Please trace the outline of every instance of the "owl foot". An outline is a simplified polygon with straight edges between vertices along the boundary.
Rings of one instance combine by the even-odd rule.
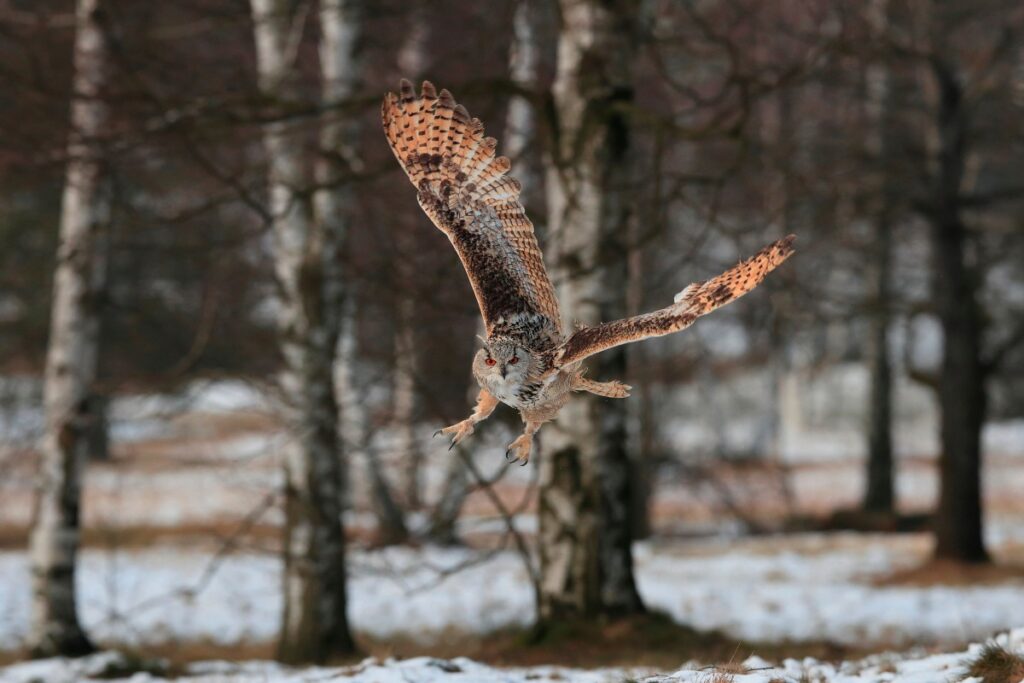
[[[474,423],[472,419],[467,419],[453,425],[438,430],[432,435],[435,437],[440,434],[453,435],[450,445],[448,449],[450,451],[465,438],[474,433]]]
[[[528,462],[532,447],[532,436],[524,434],[516,438],[507,448],[505,456],[507,461],[514,463],[518,462],[520,466],[525,466]]]

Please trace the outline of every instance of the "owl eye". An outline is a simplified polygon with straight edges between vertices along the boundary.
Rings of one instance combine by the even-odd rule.
[[[487,358],[485,361],[486,365],[490,366],[494,366],[497,362],[492,358]]]
[[[518,361],[519,360],[517,356],[513,356],[508,362],[510,364],[516,364]]]

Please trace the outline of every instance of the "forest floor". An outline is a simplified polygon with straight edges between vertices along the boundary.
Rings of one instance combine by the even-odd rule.
[[[345,662],[343,669],[291,670],[258,660],[270,658],[280,617],[279,505],[280,459],[287,441],[268,411],[243,388],[222,385],[179,406],[160,396],[115,405],[112,459],[88,468],[84,498],[85,547],[78,576],[82,622],[102,646],[132,653],[127,662],[109,653],[76,664],[56,660],[19,664],[30,616],[27,528],[31,512],[31,450],[10,447],[0,457],[0,663],[0,681],[69,681],[150,662],[155,680],[172,675],[211,681],[343,680],[362,681],[618,681],[678,670],[664,681],[763,683],[770,681],[955,681],[962,675],[968,645],[1024,626],[1024,454],[1000,452],[989,459],[986,472],[987,540],[999,564],[982,570],[927,563],[932,544],[927,533],[752,533],[752,524],[779,531],[788,519],[801,518],[805,528],[856,502],[861,465],[847,462],[743,463],[661,471],[651,509],[654,536],[636,545],[637,582],[643,601],[660,615],[615,625],[592,624],[532,641],[533,601],[527,573],[502,531],[505,525],[481,491],[471,495],[458,528],[465,546],[374,547],[376,528],[364,496],[360,463],[353,468],[353,508],[345,520],[352,541],[349,615],[362,650],[373,661]],[[512,434],[499,420],[477,436],[477,462],[516,517],[515,526],[528,537],[537,529],[532,495],[537,467],[503,469],[501,446]],[[934,498],[934,464],[923,456],[901,461],[900,498],[906,512],[925,510]],[[427,509],[408,518],[414,533],[427,526],[429,506],[444,480],[449,456],[441,445],[424,438]],[[1024,649],[1024,632],[1002,637],[1009,647]],[[382,430],[375,442],[386,453],[388,434]]]
[[[583,669],[550,665],[493,667],[464,657],[445,659],[433,657],[369,659],[331,667],[290,668],[268,661],[233,662],[217,661],[198,662],[176,668],[156,659],[142,660],[111,651],[78,660],[51,659],[0,667],[0,683],[77,683],[81,681],[121,680],[142,683],[171,680],[205,683],[294,683],[325,680],[356,683],[768,683],[1017,683],[1024,675],[1024,629],[1001,634],[986,644],[974,644],[961,651],[938,654],[913,653],[905,654],[884,653],[836,664],[811,658],[788,658],[773,662],[755,655],[714,666],[692,661],[660,673],[650,667],[610,667]]]

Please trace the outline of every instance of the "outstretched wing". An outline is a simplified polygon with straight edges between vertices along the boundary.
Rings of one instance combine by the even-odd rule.
[[[483,125],[452,98],[447,89],[437,93],[431,82],[424,82],[419,97],[410,82],[402,79],[399,96],[389,92],[382,105],[382,123],[392,150],[418,192],[418,201],[425,212],[454,245],[472,285],[489,335],[505,326],[515,330],[539,325],[560,334],[560,317],[556,296],[547,274],[533,228],[519,200],[521,184],[507,174],[511,166],[507,157],[495,156],[496,140],[485,136]]]
[[[787,259],[793,252],[794,234],[765,247],[755,255],[707,282],[691,284],[677,295],[672,305],[649,313],[579,329],[556,349],[553,359],[553,367],[558,368],[583,359],[606,349],[651,337],[666,335],[686,328],[698,318],[736,299],[753,289],[773,270]]]

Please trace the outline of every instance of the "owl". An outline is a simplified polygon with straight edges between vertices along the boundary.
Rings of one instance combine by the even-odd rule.
[[[472,372],[481,389],[471,416],[434,433],[451,436],[451,448],[473,433],[476,425],[490,416],[500,401],[520,411],[525,431],[506,448],[507,460],[527,464],[535,434],[544,423],[555,417],[574,392],[582,391],[614,399],[627,398],[630,387],[617,381],[597,381],[586,378],[580,367],[585,358],[615,346],[683,330],[698,318],[746,294],[792,254],[794,236],[784,237],[722,274],[704,282],[691,284],[675,296],[673,304],[649,313],[565,332],[558,303],[530,222],[519,199],[521,184],[509,175],[509,158],[496,155],[496,139],[484,135],[484,126],[445,90],[438,92],[430,82],[424,82],[418,95],[409,81],[402,80],[398,94],[387,93],[382,106],[382,124],[391,149],[417,191],[418,202],[429,218],[450,240],[467,273],[485,324],[486,338],[472,361]]]

